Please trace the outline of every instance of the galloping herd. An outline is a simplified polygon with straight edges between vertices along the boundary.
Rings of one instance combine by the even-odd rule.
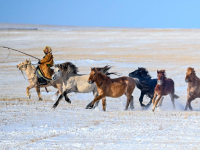
[[[174,108],[175,109],[174,99],[180,98],[175,94],[174,81],[171,79],[166,77],[166,72],[163,70],[157,71],[157,79],[152,79],[152,78],[146,68],[139,68],[129,74],[129,77],[125,76],[112,79],[108,76],[112,74],[119,75],[115,72],[108,72],[111,67],[108,65],[104,67],[92,68],[91,69],[90,75],[78,74],[78,68],[74,64],[70,62],[66,62],[61,64],[55,65],[54,72],[52,79],[47,85],[39,86],[37,79],[36,69],[29,59],[17,65],[20,71],[26,71],[30,85],[26,89],[26,94],[30,99],[31,95],[29,90],[35,87],[40,100],[42,100],[40,91],[40,87],[45,87],[52,86],[58,89],[56,95],[60,94],[59,98],[53,106],[53,108],[56,108],[63,96],[67,102],[72,103],[67,94],[73,92],[82,93],[86,93],[93,92],[94,100],[87,105],[85,109],[90,109],[94,108],[98,106],[99,100],[102,100],[103,110],[106,111],[106,97],[111,97],[116,98],[126,94],[127,100],[125,110],[127,110],[130,105],[130,109],[134,109],[132,92],[133,93],[135,86],[142,91],[139,100],[141,107],[147,108],[153,103],[152,111],[154,111],[156,107],[161,105],[163,100],[163,96],[170,95],[171,100]],[[192,110],[191,103],[193,100],[200,96],[200,79],[196,75],[194,68],[189,67],[187,70],[185,80],[188,84],[187,95],[187,100],[185,110],[189,107],[190,110]],[[144,94],[150,98],[150,102],[146,105],[143,104],[143,100]]]

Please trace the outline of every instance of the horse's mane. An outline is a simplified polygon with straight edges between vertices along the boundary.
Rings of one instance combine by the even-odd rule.
[[[147,69],[142,67],[137,69],[141,72],[142,70],[143,74],[143,76],[144,74],[146,78],[147,77],[152,78],[149,73]]]
[[[106,67],[95,67],[96,70],[101,72],[107,76],[111,75],[111,74],[119,76],[122,74],[115,72],[107,72],[113,67],[109,65],[104,66]],[[93,67],[93,69],[94,69],[94,68]]]
[[[78,71],[78,67],[76,67],[73,63],[69,62],[66,62],[59,65],[59,66],[62,70],[67,71],[71,72],[69,73],[75,73],[76,75]]]

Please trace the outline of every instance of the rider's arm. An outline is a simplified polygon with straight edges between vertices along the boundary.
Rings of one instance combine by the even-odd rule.
[[[52,54],[50,53],[48,54],[41,60],[40,61],[41,64],[48,62],[52,59]]]

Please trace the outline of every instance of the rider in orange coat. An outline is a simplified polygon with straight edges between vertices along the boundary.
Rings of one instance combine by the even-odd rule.
[[[45,57],[44,55],[43,59],[38,62],[40,71],[45,79],[47,80],[51,80],[51,75],[52,77],[53,72],[50,67],[52,67],[54,63],[53,59],[52,50],[49,46],[46,46],[44,49]]]

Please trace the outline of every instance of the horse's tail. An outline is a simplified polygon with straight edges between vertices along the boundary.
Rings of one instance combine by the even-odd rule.
[[[179,96],[175,94],[174,93],[174,98],[177,99],[179,98]]]

